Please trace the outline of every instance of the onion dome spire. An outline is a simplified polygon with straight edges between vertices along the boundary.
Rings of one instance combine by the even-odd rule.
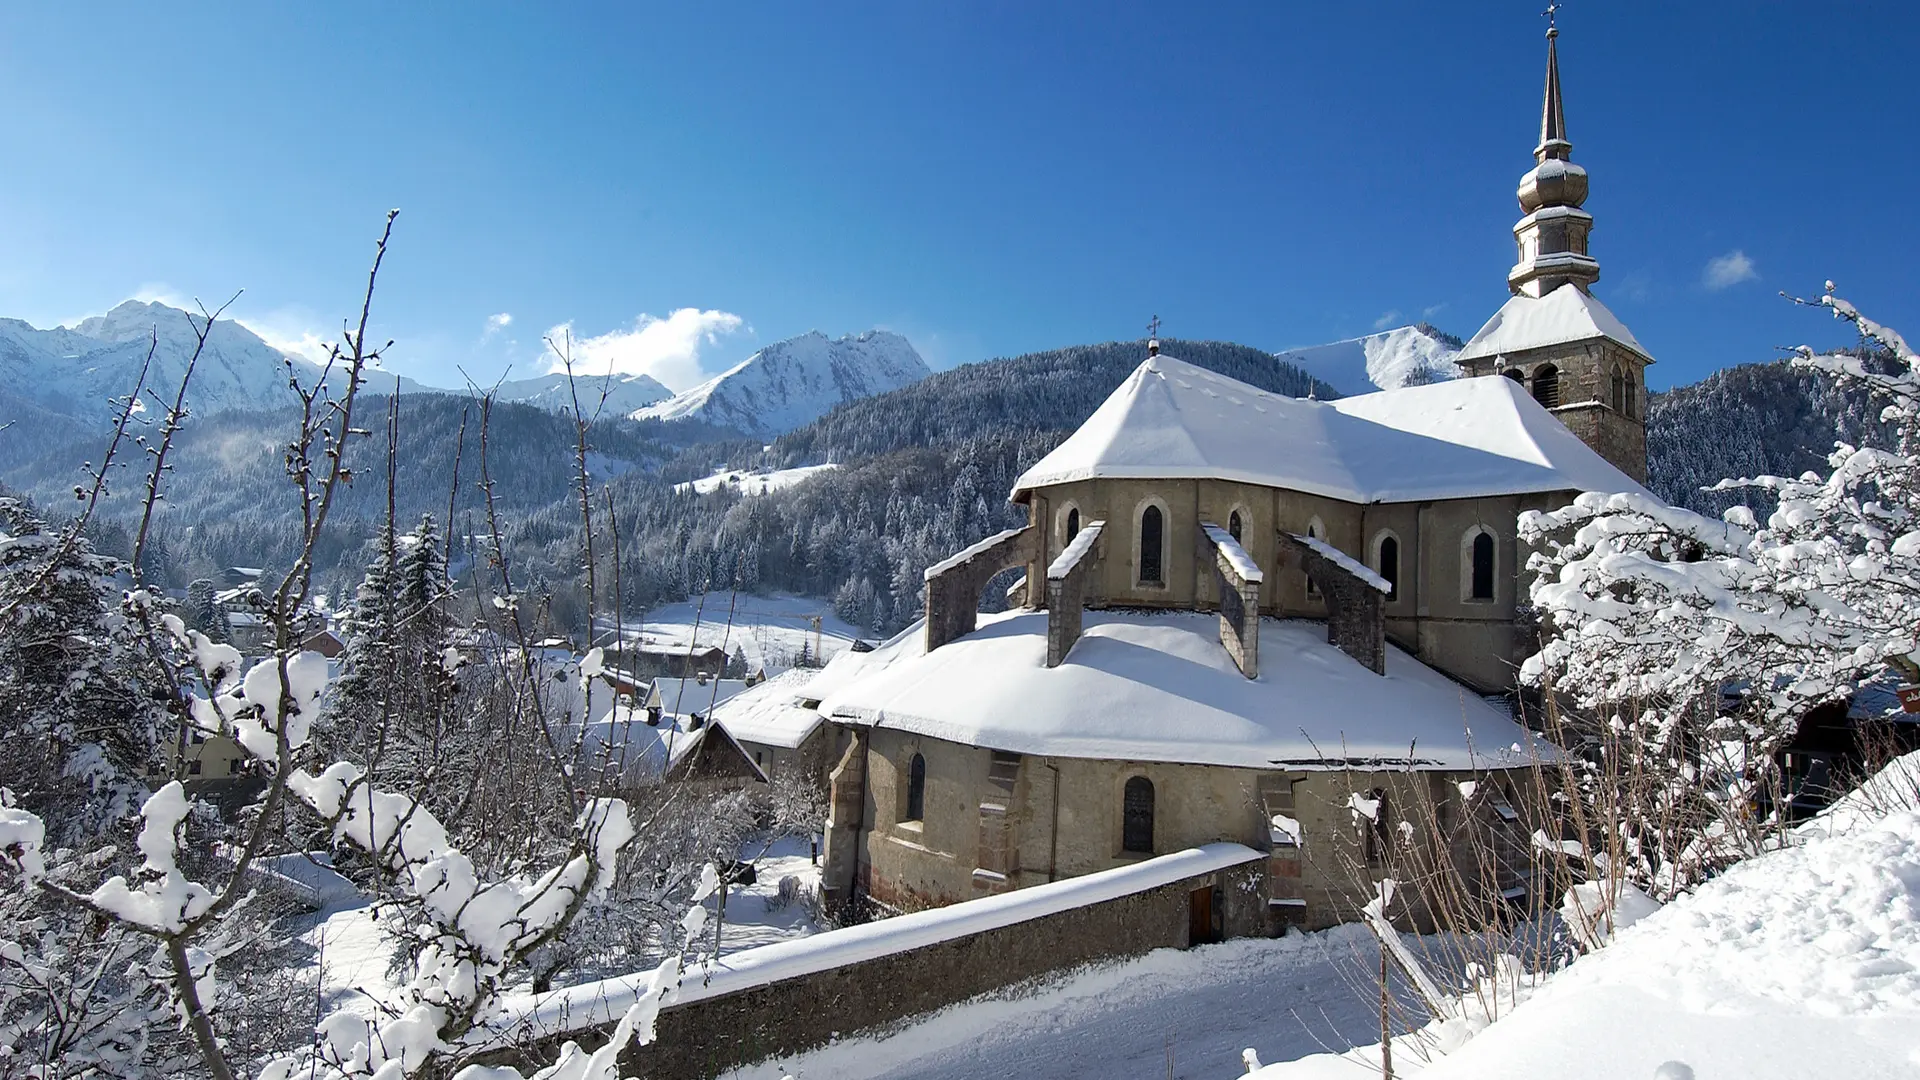
[[[1553,20],[1560,6],[1555,2],[1543,13],[1549,18],[1547,63],[1542,105],[1540,142],[1534,149],[1535,167],[1522,177],[1515,194],[1525,215],[1514,227],[1519,259],[1508,275],[1510,288],[1515,293],[1541,297],[1568,283],[1588,292],[1599,276],[1599,265],[1586,251],[1593,218],[1581,208],[1589,192],[1587,171],[1571,161],[1572,144],[1567,138],[1557,50],[1558,29]]]

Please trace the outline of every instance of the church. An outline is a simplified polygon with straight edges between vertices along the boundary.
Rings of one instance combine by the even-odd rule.
[[[1646,348],[1591,292],[1601,268],[1589,251],[1588,174],[1570,159],[1554,33],[1550,29],[1540,139],[1518,188],[1517,260],[1506,276],[1509,298],[1459,353],[1457,379],[1322,402],[1272,394],[1147,348],[1141,364],[1077,431],[1019,478],[1010,496],[1028,520],[927,569],[925,622],[872,651],[838,656],[795,700],[825,718],[834,735],[824,888],[830,902],[912,911],[1066,878],[1225,839],[1271,853],[1258,883],[1273,932],[1351,920],[1398,843],[1421,865],[1442,865],[1449,844],[1505,850],[1496,878],[1469,884],[1523,904],[1533,886],[1519,814],[1534,763],[1555,753],[1516,722],[1506,699],[1535,638],[1522,613],[1527,553],[1514,534],[1520,512],[1561,507],[1582,491],[1644,492]],[[978,613],[987,582],[1013,567],[1024,571],[1003,614]],[[1402,823],[1415,805],[1428,808],[1421,830]]]

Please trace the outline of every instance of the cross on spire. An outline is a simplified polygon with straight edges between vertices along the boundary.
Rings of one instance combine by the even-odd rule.
[[[1550,2],[1541,14],[1549,20],[1549,26],[1546,36],[1553,37],[1557,36],[1556,15],[1563,5],[1557,2]]]

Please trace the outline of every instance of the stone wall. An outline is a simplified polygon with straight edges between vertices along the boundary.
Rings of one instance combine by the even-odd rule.
[[[1288,534],[1281,534],[1280,541],[1289,551],[1289,562],[1296,560],[1326,600],[1328,642],[1377,674],[1385,674],[1384,592]]]
[[[1398,589],[1383,602],[1387,636],[1426,663],[1487,693],[1511,689],[1516,666],[1531,650],[1527,635],[1515,625],[1527,554],[1515,540],[1515,521],[1522,510],[1558,508],[1575,495],[1567,492],[1360,506],[1307,494],[1221,480],[1100,479],[1051,486],[1034,494],[1033,528],[1044,531],[1037,566],[1057,556],[1064,547],[1063,520],[1068,509],[1079,509],[1082,521],[1104,520],[1101,557],[1087,584],[1087,605],[1213,610],[1222,600],[1213,558],[1174,537],[1191,536],[1200,522],[1226,523],[1236,509],[1242,517],[1242,546],[1266,572],[1258,590],[1261,613],[1284,617],[1326,618],[1326,594],[1310,594],[1301,566],[1282,567],[1279,532],[1304,533],[1316,522],[1330,545],[1377,570],[1380,541],[1390,535],[1399,547]],[[1151,500],[1166,507],[1168,573],[1164,587],[1139,588],[1133,580],[1138,524],[1133,509]],[[1494,534],[1496,542],[1495,596],[1487,601],[1468,597],[1464,542],[1479,528]]]
[[[726,995],[668,1007],[659,1016],[653,1045],[631,1046],[622,1057],[623,1071],[657,1080],[699,1080],[775,1056],[795,1054],[861,1032],[1081,964],[1142,954],[1152,950],[1264,933],[1266,922],[1257,891],[1264,864],[1256,861],[1198,875],[1134,893]],[[559,1036],[522,1045],[489,1064],[525,1064],[552,1059]],[[1211,924],[1202,941],[1193,941],[1195,890],[1210,889]],[[590,1047],[604,1041],[604,1032],[573,1032],[566,1037]]]
[[[1031,565],[1040,555],[1040,529],[1030,525],[991,537],[926,570],[926,599],[925,646],[929,652],[976,629],[981,594],[991,578],[1002,571],[1018,565]]]
[[[1273,912],[1274,924],[1321,928],[1354,918],[1381,869],[1366,867],[1349,796],[1378,787],[1387,790],[1395,819],[1456,799],[1458,781],[1475,780],[1485,792],[1497,773],[1412,771],[1330,761],[1318,768],[1298,763],[1266,770],[1157,762],[1025,756],[1004,819],[1010,852],[1004,864],[1009,886],[1019,889],[1138,863],[1150,857],[1225,840],[1265,852],[1274,849],[1269,822],[1277,810],[1301,822],[1304,842],[1273,869],[1288,879],[1264,884],[1258,903],[1274,898],[1299,901],[1299,906]],[[873,732],[868,769],[875,780],[866,811],[869,829],[861,874],[864,888],[890,908],[915,910],[967,900],[980,894],[973,873],[981,864],[978,805],[991,797],[989,751],[881,728]],[[1153,851],[1141,854],[1123,849],[1123,811],[1125,786],[1134,776],[1149,779],[1155,792]],[[898,820],[900,780],[913,753],[924,754],[928,767],[926,819],[912,823]],[[1500,780],[1524,796],[1533,781],[1522,768]],[[1284,783],[1293,807],[1267,808],[1271,792]],[[1440,835],[1457,836],[1461,818],[1454,815]],[[1416,846],[1428,846],[1434,833],[1422,825]],[[1475,880],[1463,883],[1470,893],[1485,883]]]

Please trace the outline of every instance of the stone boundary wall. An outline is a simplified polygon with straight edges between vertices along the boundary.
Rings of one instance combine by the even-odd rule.
[[[1230,865],[1200,864],[1199,872],[1127,893],[801,975],[672,1005],[660,1012],[654,1044],[630,1047],[621,1057],[622,1072],[658,1080],[701,1080],[769,1058],[792,1055],[1051,973],[1093,962],[1139,955],[1162,947],[1188,947],[1194,930],[1193,892],[1212,887],[1212,925],[1208,940],[1267,934],[1263,854],[1225,843],[1161,858],[1176,858],[1232,848]],[[572,1040],[588,1048],[603,1044],[612,1024],[604,1021],[594,1028],[516,1039],[513,1048],[485,1056],[485,1063],[527,1066],[552,1060],[562,1042]],[[1003,904],[1052,885],[1038,887],[916,914],[961,916],[977,905]],[[699,994],[700,969],[689,970],[682,994]],[[617,1017],[625,1003],[612,1000],[610,1011]],[[1073,885],[1087,879],[1070,879],[1054,885]],[[1139,870],[1157,859],[1118,872]]]

